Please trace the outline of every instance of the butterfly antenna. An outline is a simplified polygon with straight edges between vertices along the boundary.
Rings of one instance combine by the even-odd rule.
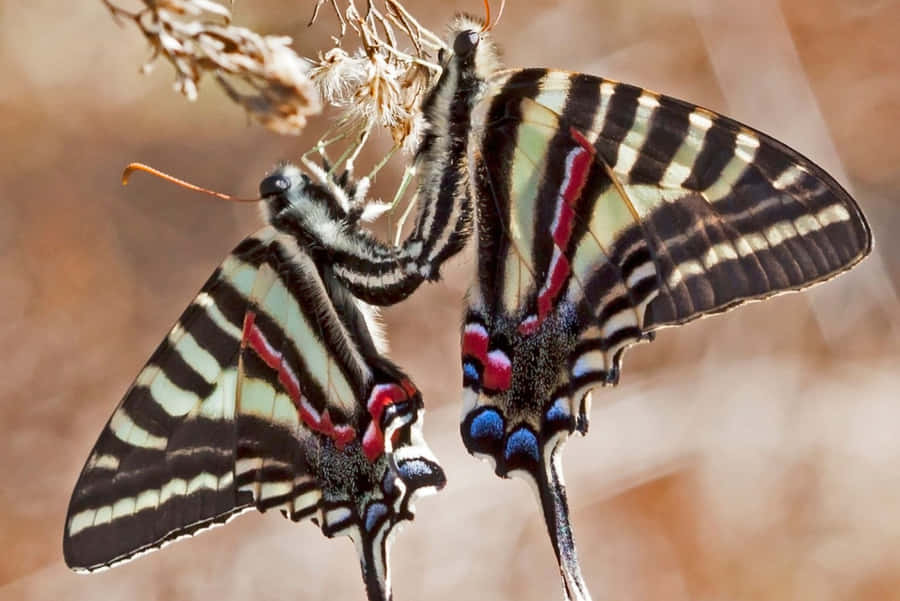
[[[484,0],[485,12],[486,16],[484,25],[481,31],[484,32],[490,30],[491,15],[490,0]]]
[[[240,202],[258,202],[262,198],[241,198],[207,189],[190,183],[175,177],[142,163],[135,162],[128,165],[124,170],[122,174],[122,185],[127,186],[132,174],[137,171],[145,172],[190,190],[201,192],[225,200]]]
[[[500,21],[503,15],[504,10],[506,2],[506,0],[501,0],[500,8],[497,15],[496,19],[491,27],[493,29]]]
[[[492,23],[491,15],[490,0],[484,0],[486,16],[485,24],[481,31],[486,32],[491,31],[499,22],[505,9],[506,0],[501,0],[500,8],[496,18]]]

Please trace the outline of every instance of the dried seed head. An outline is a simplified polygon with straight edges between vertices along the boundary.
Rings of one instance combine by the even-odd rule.
[[[367,59],[361,51],[355,56],[351,56],[341,48],[335,47],[320,55],[317,62],[310,74],[311,79],[316,85],[323,99],[327,103],[337,107],[346,107],[351,103],[356,91],[367,80]]]
[[[196,98],[198,81],[205,72],[212,72],[231,98],[243,106],[250,116],[269,128],[280,133],[298,134],[305,124],[307,116],[320,112],[320,102],[314,86],[308,77],[309,64],[290,48],[291,38],[275,36],[262,36],[248,29],[231,25],[231,13],[225,6],[211,0],[144,0],[145,8],[132,14],[112,4],[110,0],[102,0],[115,17],[131,20],[138,26],[154,50],[151,62],[161,56],[170,62],[176,69],[175,89],[191,100]],[[143,69],[149,71],[149,63]],[[239,91],[238,86],[247,91]]]
[[[335,38],[336,47],[319,56],[312,75],[325,101],[344,110],[340,123],[345,129],[367,132],[376,127],[388,128],[396,147],[411,151],[416,147],[421,129],[420,102],[441,68],[430,60],[443,43],[437,36],[421,26],[397,0],[384,0],[385,13],[380,11],[373,0],[366,0],[364,15],[359,14],[353,0],[344,3],[334,0],[330,3],[341,23],[341,37]],[[362,47],[351,55],[338,46],[348,30],[357,36]],[[404,35],[414,49],[411,53],[398,49],[398,33]],[[319,0],[316,5],[316,12],[325,1]]]
[[[320,99],[344,111],[336,127],[331,130],[332,139],[350,145],[340,156],[349,170],[374,129],[387,128],[396,148],[411,152],[416,148],[422,126],[420,102],[440,71],[434,57],[444,45],[440,38],[420,25],[398,0],[364,0],[364,10],[361,14],[353,0],[316,0],[313,21],[327,1],[338,17],[341,26],[332,48],[319,53],[317,59],[302,59],[290,48],[291,38],[262,35],[231,24],[231,12],[225,3],[212,0],[142,0],[143,8],[133,14],[113,4],[114,0],[101,0],[116,18],[134,22],[151,45],[154,53],[145,70],[160,56],[175,67],[175,89],[190,99],[196,98],[198,82],[204,73],[212,73],[230,98],[244,107],[251,117],[273,131],[284,134],[298,134],[305,125],[308,117],[320,111]],[[349,35],[357,37],[360,47],[352,52],[341,47]],[[327,137],[316,148],[323,151]],[[379,170],[393,151],[372,172]]]

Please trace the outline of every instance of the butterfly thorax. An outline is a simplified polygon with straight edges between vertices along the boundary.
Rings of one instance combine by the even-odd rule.
[[[497,69],[496,49],[486,34],[481,32],[482,24],[471,17],[460,16],[451,23],[449,34],[449,51],[441,51],[442,74],[424,99],[422,109],[426,129],[416,155],[416,168],[419,173],[418,202],[420,207],[415,230],[409,241],[418,245],[415,253],[420,263],[426,265],[440,264],[463,248],[470,233],[471,211],[467,155],[472,109],[484,94],[488,77]],[[427,277],[431,278],[435,270],[431,269]]]

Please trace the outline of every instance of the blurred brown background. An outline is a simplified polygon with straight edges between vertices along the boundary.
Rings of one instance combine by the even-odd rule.
[[[560,66],[636,83],[719,110],[772,134],[824,165],[855,193],[875,231],[877,253],[857,270],[808,294],[790,295],[662,334],[630,352],[620,388],[595,392],[591,434],[567,446],[567,479],[585,575],[597,600],[900,600],[900,389],[897,300],[900,212],[900,3],[892,0],[744,0],[511,1],[496,33],[510,65]],[[258,224],[255,209],[221,203],[145,177],[123,190],[118,181],[122,165],[137,159],[228,193],[254,195],[259,178],[278,160],[296,158],[324,128],[326,118],[314,119],[303,139],[280,138],[253,125],[207,81],[194,105],[171,92],[172,69],[163,62],[146,78],[137,72],[148,51],[135,29],[116,27],[99,2],[0,2],[0,334],[3,374],[0,380],[0,599],[364,599],[354,551],[348,540],[327,541],[310,525],[293,526],[276,515],[253,515],[103,574],[77,577],[61,561],[61,540],[66,504],[83,461],[120,396],[169,326],[224,254]],[[488,467],[466,456],[458,437],[458,321],[472,257],[454,260],[443,281],[385,313],[394,359],[414,377],[430,408],[425,430],[451,481],[444,493],[419,503],[419,519],[398,537],[393,560],[396,599],[562,599],[555,563],[527,486],[496,480]],[[301,55],[326,47],[332,22],[306,30],[311,2],[264,1],[236,3],[235,21],[261,32],[293,35]],[[427,25],[438,31],[456,9],[481,14],[481,3],[410,1],[405,4]],[[398,164],[391,164],[373,192],[389,198],[397,182]]]

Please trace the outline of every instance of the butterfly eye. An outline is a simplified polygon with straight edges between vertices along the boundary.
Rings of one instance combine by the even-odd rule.
[[[454,51],[455,55],[462,58],[466,58],[472,54],[480,41],[480,36],[478,32],[474,31],[463,31],[457,35],[454,41]]]
[[[279,173],[265,178],[260,184],[259,188],[260,196],[264,198],[280,194],[288,190],[291,186],[290,180],[284,175]]]
[[[446,52],[444,48],[441,48],[438,52],[438,63],[443,64],[445,60],[446,56]]]

